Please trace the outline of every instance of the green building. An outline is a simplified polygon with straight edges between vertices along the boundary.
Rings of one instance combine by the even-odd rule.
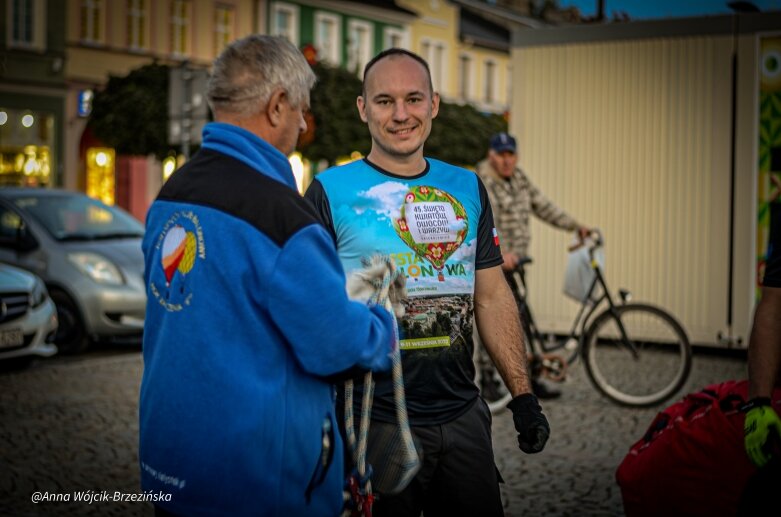
[[[306,0],[268,2],[267,33],[274,35],[283,35],[300,48],[310,51],[315,49],[317,61],[343,67],[360,75],[365,64],[379,51],[392,47],[409,48],[410,36],[409,26],[416,16],[414,12],[398,6],[393,1],[379,0],[352,1],[346,0],[324,1]]]

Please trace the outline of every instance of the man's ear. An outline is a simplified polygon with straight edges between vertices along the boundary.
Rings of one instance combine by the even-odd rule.
[[[266,115],[272,127],[276,127],[283,121],[283,116],[284,104],[289,101],[286,91],[282,89],[277,89],[272,93],[266,106]]]
[[[432,119],[437,117],[440,103],[440,97],[439,95],[436,91],[433,95],[432,100]]]
[[[361,120],[365,123],[367,122],[365,111],[366,106],[365,105],[365,101],[364,97],[361,95],[357,97],[356,102]]]

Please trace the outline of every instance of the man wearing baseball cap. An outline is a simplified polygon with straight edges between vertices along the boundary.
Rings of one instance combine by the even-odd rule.
[[[501,241],[502,254],[504,262],[502,267],[507,275],[516,267],[520,259],[527,256],[531,237],[529,220],[531,214],[554,227],[571,232],[577,231],[582,239],[592,231],[586,226],[580,223],[551,201],[545,197],[518,165],[518,159],[516,139],[504,131],[491,136],[487,158],[477,164],[476,171],[485,184],[494,214],[494,219]],[[546,385],[536,377],[532,382],[532,388],[538,398],[554,398],[559,396],[560,392]]]

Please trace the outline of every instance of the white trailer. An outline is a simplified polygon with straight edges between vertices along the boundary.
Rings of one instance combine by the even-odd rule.
[[[763,54],[763,43],[780,38],[781,12],[519,30],[514,31],[511,55],[513,89],[510,129],[518,139],[520,164],[542,191],[582,222],[602,228],[606,238],[606,274],[611,288],[627,287],[640,300],[666,307],[681,320],[693,344],[722,347],[746,347],[757,294],[758,256],[762,253],[766,229],[758,215],[768,191],[761,138],[759,100],[763,74],[776,57],[781,68],[781,54]],[[530,254],[535,260],[529,271],[530,297],[540,327],[547,332],[567,333],[578,306],[561,294],[569,236],[535,220]]]

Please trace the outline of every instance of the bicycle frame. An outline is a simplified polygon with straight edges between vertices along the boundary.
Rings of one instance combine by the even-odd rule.
[[[595,252],[604,244],[597,230],[595,239],[586,242],[588,255],[582,257],[574,256],[574,260],[589,260],[592,276],[571,327],[568,338],[564,340],[540,332],[528,300],[524,266],[532,261],[528,258],[521,259],[514,270],[506,275],[518,307],[527,352],[533,356],[529,363],[534,376],[542,375],[554,381],[565,380],[568,367],[581,356],[589,379],[598,392],[617,404],[632,407],[649,407],[664,401],[683,387],[691,368],[691,348],[684,329],[669,312],[652,304],[631,302],[628,291],[620,289],[617,294],[611,295],[599,257]],[[491,392],[493,399],[487,401],[492,412],[502,409],[507,402],[509,393]],[[638,379],[660,364],[665,364],[663,373]],[[656,335],[649,337],[642,327],[651,318]],[[627,371],[633,371],[637,379],[650,382],[637,383],[635,377],[630,375],[631,387],[625,383]],[[493,371],[486,386],[495,386],[497,374]],[[617,348],[629,353],[614,353]],[[588,269],[582,264],[575,264],[580,268]],[[660,357],[664,363],[657,362]]]
[[[591,267],[594,271],[595,275],[575,317],[568,338],[577,340],[578,346],[571,359],[567,363],[573,362],[580,353],[590,322],[603,302],[607,302],[607,309],[614,317],[621,335],[621,342],[636,356],[637,352],[636,346],[628,337],[622,322],[616,311],[616,303],[610,293],[603,273],[597,262],[593,257],[593,252],[596,247],[590,247]],[[565,346],[566,341],[552,346],[547,346],[542,334],[537,327],[530,306],[527,302],[526,295],[526,287],[524,266],[532,261],[529,258],[521,261],[519,265],[512,273],[516,286],[513,292],[518,303],[522,326],[533,343],[529,344],[532,353],[539,355],[557,350]],[[601,294],[597,299],[592,298],[597,286],[601,287]]]

